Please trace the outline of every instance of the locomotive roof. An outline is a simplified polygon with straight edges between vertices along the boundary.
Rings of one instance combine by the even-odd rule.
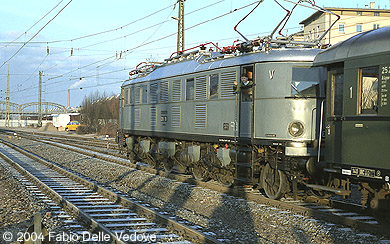
[[[331,47],[319,53],[316,57],[314,61],[314,66],[328,64],[344,61],[346,59],[370,55],[374,55],[385,52],[390,52],[390,26],[368,31],[354,36]]]
[[[201,54],[196,58],[173,63],[165,63],[157,68],[153,71],[145,76],[132,79],[126,81],[121,85],[124,86],[136,83],[161,79],[204,71],[227,67],[237,66],[254,63],[265,62],[291,62],[289,61],[298,62],[313,61],[316,55],[320,51],[319,49],[303,48],[286,48],[282,49],[272,49],[269,53],[261,52],[254,52],[243,54],[238,56],[226,57],[221,56],[218,58],[217,56],[222,54],[213,53],[210,55]]]

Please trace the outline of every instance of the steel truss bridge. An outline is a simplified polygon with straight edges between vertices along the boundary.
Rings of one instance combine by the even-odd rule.
[[[43,114],[41,115],[50,114],[61,113],[65,113],[67,112],[67,108],[63,105],[57,103],[49,102],[42,102],[41,105],[41,111],[39,111],[39,102],[34,102],[22,104],[18,104],[10,102],[8,102],[9,106],[7,110],[7,102],[3,101],[0,101],[0,112],[3,116],[4,115],[8,112],[9,114],[28,115],[36,115]]]
[[[41,124],[42,117],[53,114],[59,114],[68,112],[67,108],[63,105],[57,103],[49,102],[41,102],[41,104],[38,102],[34,102],[22,104],[18,104],[4,101],[0,101],[0,119],[1,121],[5,120],[4,124],[7,128],[9,125],[9,120],[18,120],[18,125],[20,120],[28,120],[31,118],[35,118],[38,120],[38,124]]]

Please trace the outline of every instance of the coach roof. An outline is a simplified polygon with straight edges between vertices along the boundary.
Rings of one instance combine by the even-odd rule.
[[[343,61],[347,59],[351,59],[357,57],[373,55],[376,55],[380,53],[390,52],[390,26],[378,29],[365,32],[354,36],[331,47],[319,53],[316,57],[314,61],[314,66],[320,65],[324,65]]]

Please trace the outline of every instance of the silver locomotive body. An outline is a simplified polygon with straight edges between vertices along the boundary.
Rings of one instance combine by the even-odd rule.
[[[316,143],[319,133],[319,106],[323,91],[320,86],[325,79],[321,68],[311,68],[314,57],[319,51],[315,49],[285,49],[274,49],[269,52],[252,52],[239,55],[225,55],[218,53],[192,53],[170,59],[149,73],[127,81],[122,86],[122,98],[120,113],[119,142],[130,157],[137,156],[155,166],[162,165],[166,168],[177,165],[186,170],[192,171],[197,178],[215,178],[227,184],[235,179],[245,179],[255,183],[261,178],[261,168],[269,162],[271,166],[287,170],[297,167],[299,159],[304,162],[317,154]],[[233,92],[233,82],[240,82],[241,73],[248,73],[253,83],[249,96]],[[239,165],[245,165],[244,169],[239,170]],[[283,160],[279,161],[282,154]]]

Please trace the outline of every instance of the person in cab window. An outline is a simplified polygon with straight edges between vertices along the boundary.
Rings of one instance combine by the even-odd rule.
[[[242,101],[247,102],[247,101],[251,101],[252,97],[252,90],[253,82],[251,81],[246,73],[243,73],[241,76],[241,81],[238,85],[237,81],[234,81],[233,89],[235,93],[242,91]]]

